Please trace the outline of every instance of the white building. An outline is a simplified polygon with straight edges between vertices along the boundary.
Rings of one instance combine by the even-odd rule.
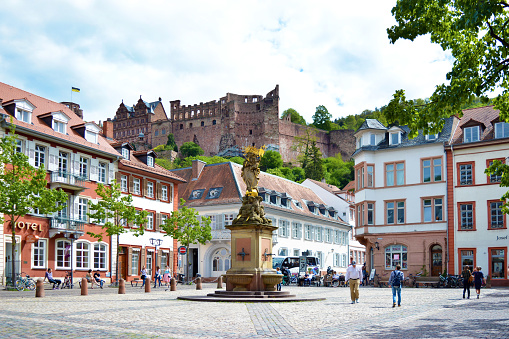
[[[448,162],[452,162],[448,176],[449,191],[453,191],[454,195],[449,195],[449,245],[451,256],[449,263],[449,271],[459,274],[465,265],[474,266],[481,266],[483,273],[489,275],[492,279],[492,284],[509,286],[507,254],[509,239],[507,215],[501,211],[502,203],[500,199],[506,192],[508,188],[499,186],[502,177],[493,175],[489,176],[484,173],[485,169],[495,160],[499,160],[505,163],[509,153],[509,124],[499,120],[499,111],[490,106],[465,110],[447,151]]]
[[[273,236],[273,255],[301,255],[302,252],[307,251],[320,258],[323,272],[329,266],[344,272],[348,263],[348,233],[352,227],[347,223],[342,221],[334,207],[328,205],[308,188],[289,180],[262,172],[259,181],[259,194],[263,197],[265,213],[279,228]],[[187,184],[179,184],[179,195],[187,201],[187,205],[196,209],[200,214],[211,217],[213,239],[205,245],[192,245],[190,252],[193,275],[199,273],[204,277],[216,277],[225,273],[229,269],[231,260],[230,231],[223,227],[231,223],[238,214],[246,187],[241,177],[241,166],[232,162],[207,165],[203,161],[195,160],[191,168],[172,170],[179,176],[185,179]]]

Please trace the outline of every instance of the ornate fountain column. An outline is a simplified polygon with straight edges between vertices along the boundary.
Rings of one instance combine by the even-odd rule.
[[[264,153],[264,147],[259,149],[249,146],[244,149],[245,159],[242,170],[242,177],[247,186],[245,195],[238,215],[231,225],[224,226],[231,231],[231,267],[226,274],[227,282],[226,291],[275,291],[277,284],[281,282],[283,276],[277,273],[272,267],[272,231],[279,227],[272,225],[271,220],[266,218],[262,204],[262,198],[258,195],[259,165],[260,159]]]

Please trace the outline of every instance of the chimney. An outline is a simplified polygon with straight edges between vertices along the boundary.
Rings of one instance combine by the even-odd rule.
[[[108,118],[106,122],[105,120],[103,123],[103,135],[108,139],[113,139],[114,134],[113,133],[113,123],[111,120],[111,118]]]
[[[198,180],[201,173],[206,164],[204,161],[198,160],[193,160],[192,163],[192,175],[191,180]]]

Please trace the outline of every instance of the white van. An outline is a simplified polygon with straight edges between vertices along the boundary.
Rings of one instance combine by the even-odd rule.
[[[281,269],[285,268],[289,269],[291,274],[299,274],[299,256],[274,256],[272,260],[273,268],[280,267]],[[307,256],[307,268],[313,268],[318,267],[319,269],[320,263],[318,257]]]

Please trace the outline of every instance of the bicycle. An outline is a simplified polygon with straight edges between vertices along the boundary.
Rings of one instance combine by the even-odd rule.
[[[27,274],[24,272],[22,272],[17,274],[17,278],[15,282],[15,288],[19,291],[21,291],[25,289],[29,289],[31,291],[35,290],[36,286],[36,284],[34,280]],[[25,273],[25,277],[20,276]]]
[[[71,272],[69,271],[67,271],[66,274],[64,281],[61,286],[61,289],[67,288],[71,289],[75,286],[74,285],[71,278]]]

